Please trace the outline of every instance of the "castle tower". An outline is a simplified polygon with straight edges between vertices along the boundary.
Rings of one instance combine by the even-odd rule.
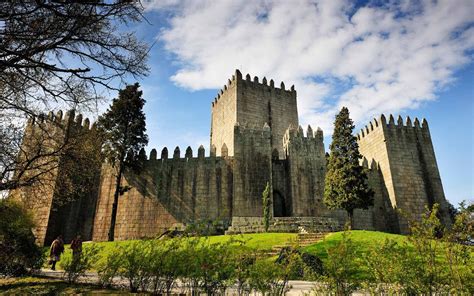
[[[423,119],[422,125],[416,118],[413,125],[408,116],[405,123],[399,115],[397,124],[391,114],[388,122],[383,114],[379,119],[375,119],[358,134],[358,140],[360,152],[369,162],[374,160],[378,163],[391,204],[394,209],[400,209],[403,214],[398,215],[398,230],[402,233],[406,233],[410,230],[406,217],[420,219],[426,205],[431,206],[435,203],[440,204],[440,212],[442,221],[445,225],[449,225],[449,220],[446,201],[435,156],[427,121]]]
[[[271,129],[271,136],[272,150],[277,149],[280,158],[284,158],[283,141],[283,137],[287,128],[291,125],[298,126],[298,119],[296,97],[296,92],[293,86],[287,91],[283,82],[280,84],[280,88],[275,88],[273,80],[268,81],[265,77],[260,84],[258,77],[251,78],[248,73],[244,79],[238,69],[233,76],[219,93],[217,97],[212,103],[211,128],[210,141],[211,147],[222,147],[225,143],[228,148],[228,156],[234,156],[234,127],[236,123],[245,126],[253,126],[261,128],[267,123]],[[216,156],[220,156],[218,148]]]
[[[90,239],[92,228],[92,223],[95,206],[96,187],[94,183],[98,182],[99,174],[99,165],[88,157],[97,152],[100,147],[94,134],[95,128],[90,126],[89,118],[83,121],[82,115],[75,116],[74,111],[70,110],[63,116],[62,110],[54,114],[50,112],[48,116],[39,116],[27,122],[21,150],[18,157],[25,160],[35,159],[31,169],[26,170],[25,174],[39,176],[39,181],[30,185],[21,187],[10,192],[10,197],[21,201],[32,213],[36,226],[34,230],[38,245],[48,244],[61,233],[67,242],[80,232],[85,239]],[[82,181],[74,177],[69,173],[78,174],[80,166],[90,172],[86,175],[80,175]],[[77,186],[78,190],[72,190],[71,186]]]
[[[322,201],[324,192],[324,181],[326,170],[325,150],[323,140],[323,132],[319,127],[315,133],[309,125],[305,136],[301,126],[298,128],[291,126],[286,132],[284,138],[284,147],[286,155],[288,176],[287,176],[289,187],[284,202],[290,210],[292,216],[321,216],[326,214],[326,209]],[[274,196],[274,205],[278,205],[278,198]]]

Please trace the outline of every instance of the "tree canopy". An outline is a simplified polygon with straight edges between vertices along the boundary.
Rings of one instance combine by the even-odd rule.
[[[324,202],[329,209],[344,209],[348,212],[352,226],[353,209],[360,208],[366,209],[373,204],[373,192],[369,187],[367,183],[367,175],[364,169],[359,162],[362,157],[358,148],[357,138],[352,134],[354,127],[353,121],[349,118],[349,110],[344,106],[337,116],[334,125],[334,131],[331,144],[326,177],[325,181]]]

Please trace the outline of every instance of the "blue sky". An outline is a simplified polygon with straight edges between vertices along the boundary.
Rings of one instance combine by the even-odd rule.
[[[287,86],[294,84],[298,93],[298,110],[301,124],[321,127],[325,134],[325,145],[329,146],[334,116],[341,106],[348,106],[358,130],[372,118],[382,113],[423,118],[428,120],[446,196],[454,204],[474,198],[474,66],[472,62],[474,46],[474,1],[375,1],[352,2],[343,0],[321,1],[199,1],[145,1],[147,23],[141,23],[133,27],[139,37],[155,44],[150,53],[151,75],[140,81],[147,103],[145,108],[150,145],[147,150],[180,147],[183,154],[189,144],[196,154],[199,145],[204,144],[208,154],[211,101],[236,68],[253,76],[273,78],[276,84],[283,80]]]

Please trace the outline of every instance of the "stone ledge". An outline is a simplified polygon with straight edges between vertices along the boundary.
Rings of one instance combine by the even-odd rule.
[[[270,220],[268,232],[302,232],[311,233],[328,232],[339,231],[343,229],[343,227],[337,219],[326,217],[275,217]],[[233,217],[231,225],[226,232],[226,234],[253,233],[258,233],[265,232],[265,229],[262,217]]]

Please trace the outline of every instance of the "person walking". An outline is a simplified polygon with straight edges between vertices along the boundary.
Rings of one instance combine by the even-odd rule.
[[[71,245],[70,246],[72,250],[73,256],[73,260],[74,262],[78,262],[80,258],[82,251],[82,242],[81,237],[82,236],[78,235],[71,241]]]
[[[55,270],[56,263],[60,260],[60,257],[64,250],[64,243],[60,234],[56,239],[52,242],[50,250],[50,264],[52,265],[51,269],[54,270]]]

